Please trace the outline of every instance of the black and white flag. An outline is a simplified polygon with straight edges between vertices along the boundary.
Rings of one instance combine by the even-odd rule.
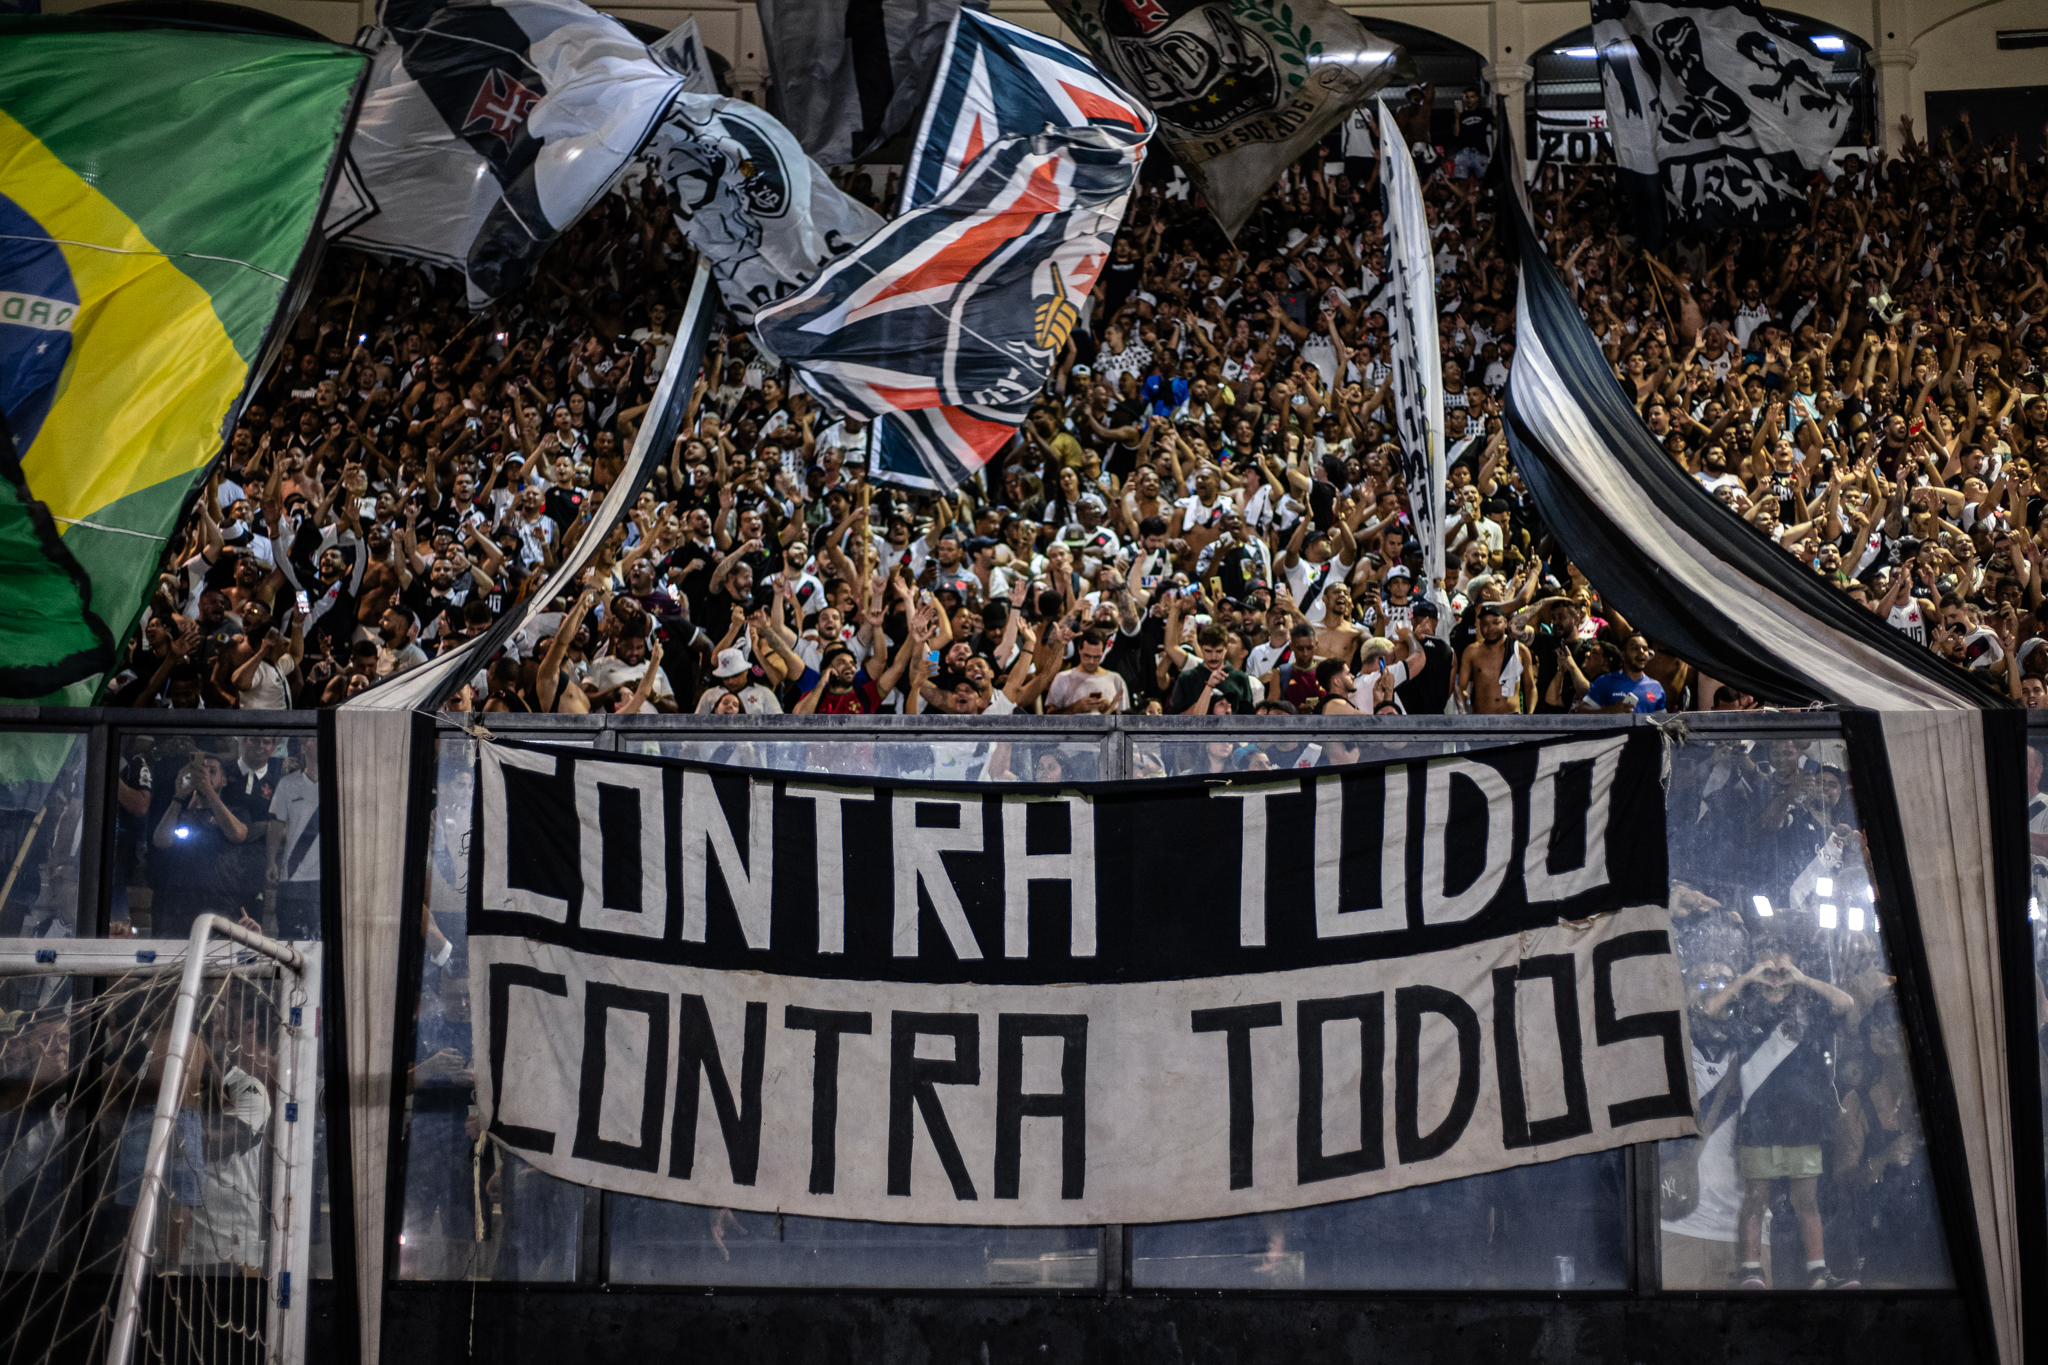
[[[379,22],[361,41],[373,53],[373,71],[350,144],[350,167],[325,219],[328,236],[348,245],[465,270],[471,306],[479,308],[521,283],[545,248],[616,182],[685,82],[616,21],[572,0],[498,0],[494,3],[385,0]]]
[[[1386,103],[1378,100],[1382,175],[1387,194],[1388,278],[1384,297],[1392,360],[1393,399],[1403,472],[1411,505],[1411,518],[1422,549],[1428,594],[1443,608],[1446,553],[1444,517],[1447,479],[1442,380],[1435,283],[1434,242],[1412,156]]]
[[[1892,711],[2007,705],[1990,687],[1893,630],[1721,503],[1667,454],[1634,408],[1531,224],[1526,200],[1503,195],[1520,246],[1516,349],[1505,405],[1505,429],[1511,456],[1542,519],[1572,560],[1645,635],[1701,672],[1768,703],[1801,705],[1819,702]]]
[[[624,1192],[721,1207],[897,1222],[1031,1225],[1199,1219],[1316,1204],[1696,1131],[1682,984],[1670,945],[1659,734],[1632,729],[1434,759],[1313,771],[1253,782],[1170,781],[1032,786],[854,782],[496,742],[482,745],[470,856],[469,938],[481,1109],[495,1138],[550,1175]]]
[[[760,0],[757,5],[782,118],[806,151],[826,166],[849,164],[867,157],[916,121],[961,0]]]
[[[837,188],[782,124],[766,112],[735,98],[684,92],[676,96],[648,142],[646,153],[655,173],[664,181],[679,230],[714,273],[725,305],[750,328],[759,308],[802,291],[825,267],[873,234],[884,222],[878,214]]]
[[[1414,69],[1404,50],[1379,38],[1343,9],[1319,0],[1052,0],[1053,10],[1110,74],[1157,115],[1157,135],[1184,169],[1226,232],[1234,237],[1255,212],[1261,198],[1295,162],[1361,102]]]
[[[1803,218],[1806,187],[1847,128],[1849,104],[1824,84],[1830,63],[1750,0],[1705,0],[1699,3],[1665,3],[1661,0],[1592,0],[1593,30],[1613,148],[1637,219],[1637,236],[1654,246],[1668,229],[1786,226]]]

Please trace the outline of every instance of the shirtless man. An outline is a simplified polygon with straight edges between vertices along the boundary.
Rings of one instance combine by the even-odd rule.
[[[1478,640],[1466,647],[1461,660],[1457,680],[1458,691],[1470,714],[1515,714],[1527,711],[1533,695],[1534,664],[1526,645],[1507,639],[1505,608],[1496,602],[1482,606],[1477,621]]]
[[[1318,659],[1337,659],[1349,664],[1355,655],[1359,642],[1371,636],[1351,620],[1352,602],[1348,587],[1341,583],[1332,583],[1325,592],[1326,609],[1322,623],[1315,636],[1315,654]]]

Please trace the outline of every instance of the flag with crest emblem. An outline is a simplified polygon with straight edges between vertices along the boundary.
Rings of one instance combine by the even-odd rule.
[[[964,8],[957,16],[905,171],[902,215],[824,270],[806,290],[759,313],[759,336],[823,402],[845,413],[883,420],[877,434],[884,452],[908,446],[937,487],[950,490],[989,462],[1025,419],[1076,324],[1127,202],[1154,121],[1078,51],[1003,21]]]
[[[362,39],[375,60],[371,81],[352,139],[347,177],[329,205],[325,231],[346,244],[465,270],[475,308],[521,284],[545,248],[618,179],[686,81],[616,21],[573,0],[499,0],[495,3],[383,0],[379,25]]]

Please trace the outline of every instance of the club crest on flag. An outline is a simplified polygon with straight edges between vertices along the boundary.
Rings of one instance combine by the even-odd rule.
[[[528,114],[541,97],[501,68],[492,68],[487,72],[465,119],[462,130],[465,137],[494,137],[509,147],[516,134],[524,127]]]
[[[1057,263],[1049,266],[1053,292],[1052,298],[1038,307],[1035,316],[1037,326],[1036,341],[1039,349],[1055,353],[1066,344],[1079,320],[1079,311],[1072,301]]]

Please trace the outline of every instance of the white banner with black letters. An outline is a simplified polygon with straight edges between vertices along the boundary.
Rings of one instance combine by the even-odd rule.
[[[1593,0],[1591,10],[1610,136],[1640,237],[1653,246],[1669,230],[1789,226],[1806,220],[1806,187],[1847,128],[1849,104],[1826,84],[1833,60],[1819,54],[1754,0]]]
[[[1167,1221],[1322,1203],[1695,1131],[1681,983],[1669,943],[1659,736],[1627,731],[1407,763],[1312,771],[1262,783],[1156,782],[1049,787],[876,784],[494,743],[482,745],[471,866],[470,945],[481,1104],[493,1136],[543,1171],[583,1184],[690,1203],[880,1221],[1000,1225]]]

